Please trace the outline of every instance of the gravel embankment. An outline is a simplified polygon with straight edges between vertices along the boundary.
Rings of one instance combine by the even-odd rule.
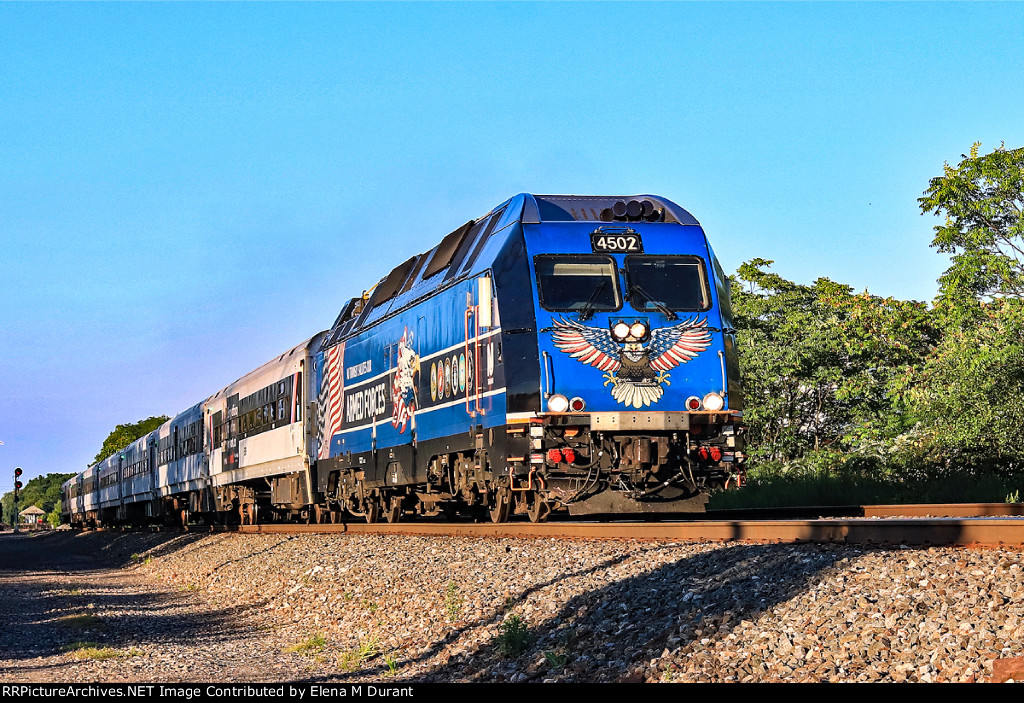
[[[0,680],[127,681],[161,680],[272,681],[981,681],[992,675],[992,660],[1024,655],[1024,598],[1020,586],[1024,554],[1016,550],[886,549],[807,545],[688,544],[643,542],[301,535],[125,535],[64,533],[32,538],[34,560],[26,572],[0,566],[0,604],[15,592],[30,613],[6,628],[41,636],[35,651],[3,655]],[[84,639],[115,652],[110,659],[81,658],[60,648]],[[69,616],[96,615],[98,625],[84,633],[68,626]],[[100,569],[77,554],[99,554],[113,569]],[[8,560],[9,538],[0,537],[0,558]],[[0,632],[2,651],[11,647],[10,635]]]

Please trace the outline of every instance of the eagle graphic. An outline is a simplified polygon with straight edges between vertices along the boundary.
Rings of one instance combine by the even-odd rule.
[[[604,372],[605,386],[612,385],[611,394],[618,403],[638,408],[657,403],[664,392],[663,384],[670,384],[668,370],[692,359],[711,345],[711,337],[706,318],[695,318],[673,326],[650,330],[644,322],[637,322],[630,325],[620,322],[609,328],[591,327],[559,317],[553,320],[552,342],[557,348],[581,362],[595,367]]]

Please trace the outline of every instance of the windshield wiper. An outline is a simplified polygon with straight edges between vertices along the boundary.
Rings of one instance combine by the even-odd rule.
[[[579,313],[579,319],[581,322],[588,319],[593,315],[594,307],[596,301],[607,285],[607,281],[604,279],[591,295],[587,302]]]
[[[631,296],[635,293],[639,294],[645,300],[650,303],[659,311],[666,315],[667,319],[671,321],[678,319],[678,316],[661,302],[657,301],[638,284],[633,284],[630,289]]]

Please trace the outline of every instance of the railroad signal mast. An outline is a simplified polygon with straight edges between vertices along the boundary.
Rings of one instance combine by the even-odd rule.
[[[22,487],[22,483],[20,479],[23,472],[21,468],[17,467],[14,472],[14,484],[13,507],[13,512],[12,519],[14,532],[18,534],[18,524],[19,514],[18,510],[19,492]]]

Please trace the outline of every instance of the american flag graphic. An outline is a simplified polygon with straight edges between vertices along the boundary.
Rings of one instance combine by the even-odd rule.
[[[404,433],[408,422],[415,412],[415,384],[414,375],[419,371],[419,357],[411,347],[411,336],[406,328],[398,344],[396,371],[392,379],[392,394],[393,408],[392,424],[400,433]]]
[[[329,455],[331,438],[341,429],[344,388],[342,373],[344,358],[344,343],[329,348],[325,353],[321,384],[318,400],[318,404],[321,409],[321,414],[319,428],[319,440],[318,459],[326,459]]]

